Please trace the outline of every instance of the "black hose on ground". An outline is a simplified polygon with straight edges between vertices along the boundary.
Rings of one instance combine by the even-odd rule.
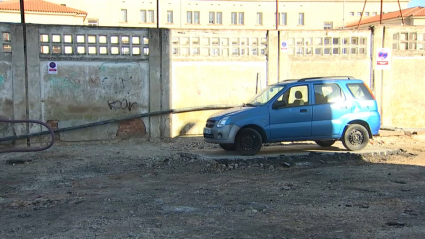
[[[56,133],[70,131],[85,128],[97,126],[129,120],[146,117],[168,114],[184,113],[191,112],[209,110],[215,110],[226,109],[236,107],[235,105],[213,105],[209,106],[197,107],[192,107],[177,109],[173,109],[146,113],[128,116],[120,118],[107,120],[96,122],[75,126],[57,129],[53,129],[53,133]],[[48,131],[43,131],[24,135],[4,137],[5,138],[0,138],[0,142],[2,141],[6,141],[26,138],[50,134],[50,130]],[[27,122],[29,121],[24,121]]]
[[[0,119],[0,122],[7,123],[31,123],[38,124],[42,125],[48,129],[48,131],[44,131],[45,133],[43,134],[49,134],[51,135],[51,139],[50,143],[46,146],[40,147],[18,148],[14,148],[0,149],[0,153],[15,152],[32,152],[41,151],[45,150],[49,148],[53,145],[55,140],[54,133],[51,127],[49,126],[45,123],[41,121],[35,120],[16,120]],[[21,138],[21,136],[10,136],[12,137],[8,137],[0,139],[0,141],[6,141],[11,139],[5,139],[7,138],[11,138],[16,139]],[[30,136],[25,136],[27,137],[22,137],[23,138],[27,138]]]

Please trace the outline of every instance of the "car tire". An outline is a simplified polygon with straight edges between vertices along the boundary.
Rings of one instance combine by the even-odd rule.
[[[261,136],[255,129],[249,128],[242,128],[238,133],[236,137],[235,144],[235,148],[238,153],[245,156],[252,156],[256,154],[261,149],[262,145],[262,140]]]
[[[322,147],[329,147],[333,145],[336,141],[337,140],[319,140],[315,141],[316,144]]]
[[[233,144],[219,144],[219,145],[223,150],[228,151],[235,151],[235,145]]]
[[[355,151],[360,150],[366,147],[369,142],[369,134],[367,130],[364,126],[357,124],[352,124],[347,127],[342,138],[342,142],[345,148],[346,148],[350,151]]]

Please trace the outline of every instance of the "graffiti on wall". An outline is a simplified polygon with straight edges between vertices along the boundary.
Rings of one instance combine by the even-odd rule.
[[[78,89],[80,88],[81,80],[77,79],[70,78],[66,77],[51,77],[50,79],[50,83],[52,87],[65,89],[67,88],[74,89]]]
[[[95,87],[97,86],[101,88],[106,91],[110,91],[116,94],[129,94],[132,89],[132,88],[128,86],[128,82],[130,82],[133,78],[132,76],[126,77],[128,78],[122,77],[113,77],[115,78],[105,76],[103,77],[96,76],[96,77],[93,76],[89,78],[89,83],[90,85]]]
[[[131,102],[125,99],[121,100],[117,100],[111,101],[112,100],[107,100],[107,103],[111,111],[112,110],[117,110],[124,109],[128,109],[128,111],[131,111],[135,104],[136,105],[138,104],[135,102]]]
[[[44,81],[48,86],[45,95],[49,102],[62,105],[73,105],[78,104],[82,107],[90,107],[87,105],[94,105],[102,107],[95,110],[89,117],[96,117],[107,112],[114,115],[128,112],[143,111],[147,108],[146,103],[147,86],[145,87],[146,82],[145,77],[147,72],[140,64],[128,63],[114,63],[108,62],[100,65],[94,64],[83,65],[79,64],[75,64],[63,65],[60,72],[56,75],[44,74]],[[68,113],[69,108],[63,107],[64,113]]]

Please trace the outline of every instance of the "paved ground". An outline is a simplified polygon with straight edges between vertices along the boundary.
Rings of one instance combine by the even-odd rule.
[[[126,141],[107,144],[90,143],[67,145],[58,144],[45,152],[0,154],[0,238],[236,238],[425,238],[425,140],[421,135],[394,136],[376,138],[363,154],[347,154],[338,147],[333,148],[336,154],[320,154],[327,151],[307,142],[283,146],[266,146],[261,155],[250,158],[243,158],[223,152],[217,146],[205,143],[199,138],[179,138],[170,142]],[[369,150],[386,153],[365,153]]]
[[[207,149],[193,150],[192,152],[198,155],[202,158],[209,159],[215,159],[226,158],[230,159],[235,158],[249,159],[250,158],[273,157],[279,156],[300,155],[309,155],[310,153],[331,154],[345,154],[349,153],[354,154],[362,154],[381,155],[392,154],[399,149],[389,148],[384,146],[376,145],[368,145],[365,149],[358,151],[352,152],[345,149],[341,142],[336,142],[333,146],[329,147],[321,147],[313,142],[303,142],[301,143],[284,143],[280,144],[267,145],[261,149],[259,153],[254,156],[242,156],[238,155],[235,151],[225,151],[219,148],[215,149]]]

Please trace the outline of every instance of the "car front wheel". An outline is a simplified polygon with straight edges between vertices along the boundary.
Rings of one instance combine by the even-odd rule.
[[[260,134],[255,130],[251,128],[245,128],[240,130],[240,131],[237,135],[235,141],[235,147],[237,152],[242,155],[247,156],[252,156],[254,155],[261,149],[262,145],[262,139]]]
[[[353,151],[360,150],[366,147],[369,141],[369,136],[368,132],[364,126],[356,124],[352,124],[347,127],[342,138],[342,142],[345,148],[346,147],[348,150]]]

